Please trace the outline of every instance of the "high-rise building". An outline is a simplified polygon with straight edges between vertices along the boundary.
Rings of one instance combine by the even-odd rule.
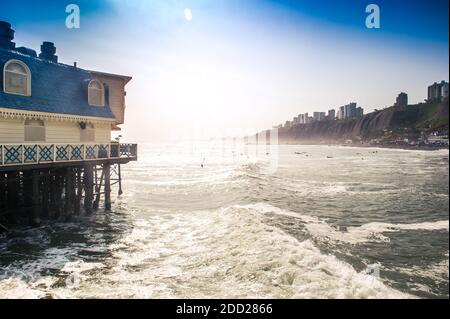
[[[325,119],[326,113],[324,112],[315,112],[314,111],[313,116],[314,121],[321,121]]]
[[[344,106],[340,106],[342,107],[339,107],[337,115],[337,118],[341,120],[344,119]]]
[[[304,124],[306,123],[305,119],[305,115],[303,114],[299,114],[298,116],[298,120],[299,124]]]
[[[334,109],[332,109],[328,111],[328,119],[331,120],[335,120],[336,116],[336,113]]]
[[[406,93],[402,92],[397,96],[396,101],[394,105],[396,107],[403,107],[408,105],[408,95]]]
[[[352,118],[356,117],[356,112],[357,104],[353,102],[344,106],[344,118]]]
[[[362,117],[364,112],[363,113],[363,108],[359,107],[357,107],[357,103],[353,102],[346,105],[342,106],[338,109],[337,118],[340,119],[346,119]]]
[[[434,83],[428,87],[428,101],[431,102],[442,101],[449,98],[448,97],[449,83],[444,81],[441,81],[441,83],[437,83],[437,82]]]
[[[364,113],[364,109],[361,107],[357,107],[356,110],[356,116],[354,116],[358,118],[363,117]]]
[[[449,97],[449,84],[448,82],[444,82],[442,85],[441,90],[441,94],[443,102],[444,101],[448,101]]]

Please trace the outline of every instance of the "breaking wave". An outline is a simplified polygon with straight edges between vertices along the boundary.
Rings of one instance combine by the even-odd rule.
[[[33,280],[11,278],[0,280],[0,297],[103,298],[199,298],[214,295],[229,298],[405,298],[412,297],[386,286],[377,278],[362,272],[357,272],[351,265],[339,260],[335,256],[322,253],[310,240],[300,241],[279,229],[263,222],[264,212],[277,210],[267,205],[257,205],[241,206],[236,205],[215,211],[199,211],[186,214],[181,213],[168,216],[154,216],[148,219],[137,220],[128,234],[108,247],[112,259],[106,262],[66,261],[59,265],[64,276],[64,281],[57,277],[42,275]]]

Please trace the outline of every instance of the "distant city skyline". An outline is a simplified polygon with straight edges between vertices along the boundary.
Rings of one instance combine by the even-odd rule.
[[[427,98],[427,87],[434,82],[448,81],[448,1],[410,1],[406,4],[401,0],[376,1],[381,10],[381,29],[367,29],[364,24],[367,1],[279,1],[253,0],[244,2],[235,0],[211,1],[73,1],[81,8],[81,29],[69,30],[65,27],[65,7],[68,3],[48,2],[43,10],[41,4],[34,1],[8,1],[2,1],[0,19],[11,22],[17,33],[16,41],[18,45],[37,49],[43,40],[54,41],[61,62],[69,64],[77,61],[80,68],[95,69],[134,76],[127,93],[127,123],[123,128],[124,139],[136,141],[164,141],[172,137],[199,130],[206,134],[244,130],[262,130],[302,113],[327,112],[354,100],[368,112],[394,104],[396,96],[401,92],[406,92],[410,103],[419,103]]]
[[[274,125],[273,128],[291,127],[291,126],[299,124],[307,124],[313,122],[328,120],[341,120],[351,118],[358,118],[364,116],[364,108],[360,106],[358,107],[356,102],[352,102],[348,104],[328,110],[328,115],[324,112],[313,112],[313,116],[309,116],[308,113],[300,114],[291,120],[287,120],[284,124]],[[449,100],[449,82],[444,81],[436,82],[428,86],[427,91],[428,91],[427,98],[417,104],[424,102],[444,102]],[[392,105],[385,106],[387,107],[406,107],[409,105],[408,94],[400,91]],[[376,109],[372,111],[377,111],[380,109]]]

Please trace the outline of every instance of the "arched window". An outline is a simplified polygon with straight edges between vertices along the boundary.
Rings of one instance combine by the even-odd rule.
[[[3,88],[5,93],[16,94],[18,95],[31,96],[31,72],[26,64],[18,60],[10,60],[5,64],[4,69],[4,86]]]
[[[102,107],[105,106],[105,90],[104,86],[100,81],[96,80],[92,80],[89,82],[88,91],[88,101],[89,105]]]
[[[40,120],[30,119],[26,119],[24,124],[25,130],[25,135],[24,133],[25,141],[26,142],[45,142],[45,128],[44,121]]]

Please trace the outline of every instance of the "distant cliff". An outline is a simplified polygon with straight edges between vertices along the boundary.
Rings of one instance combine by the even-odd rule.
[[[400,108],[392,107],[370,113],[358,119],[338,120],[329,120],[304,124],[300,124],[287,128],[283,128],[279,129],[279,136],[280,142],[341,142],[347,140],[369,140],[383,137],[388,133],[394,136],[399,136],[420,137],[421,132],[439,129],[448,129],[449,121],[449,105],[447,101],[446,103],[423,103]]]

